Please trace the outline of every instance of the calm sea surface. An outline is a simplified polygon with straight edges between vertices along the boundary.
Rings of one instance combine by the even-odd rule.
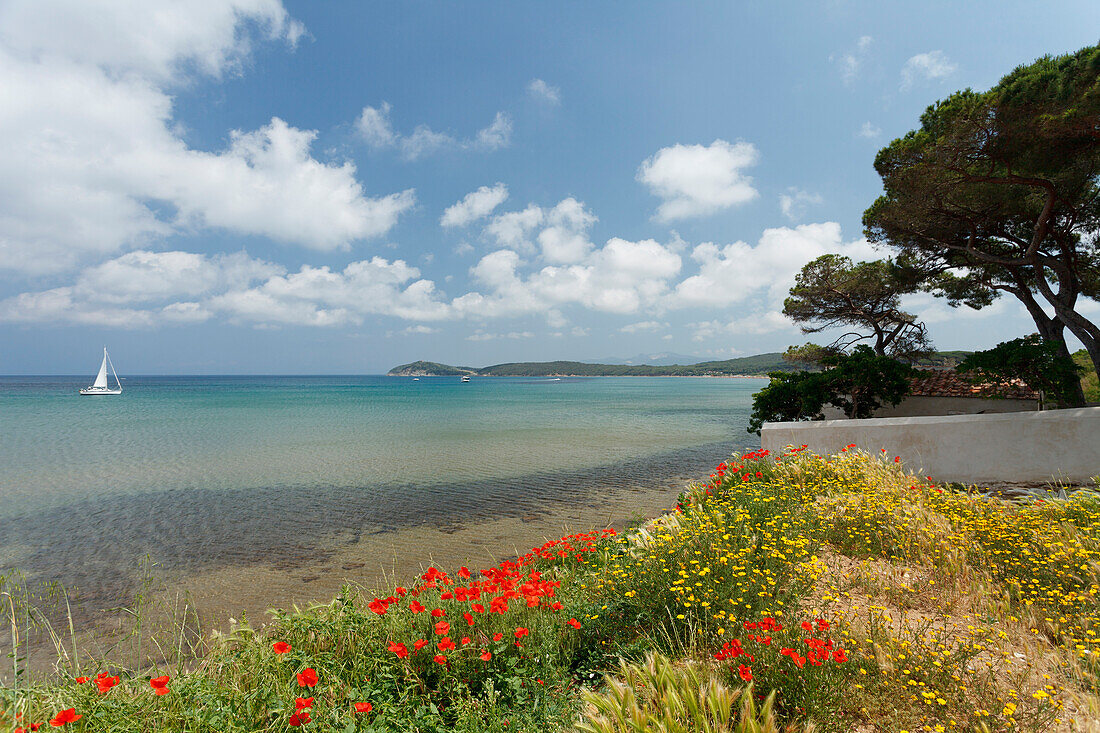
[[[0,377],[0,569],[21,568],[36,580],[57,580],[79,589],[85,602],[113,603],[133,588],[135,559],[146,555],[165,571],[191,577],[253,565],[290,569],[316,564],[368,536],[376,553],[390,535],[412,545],[395,544],[394,554],[423,552],[411,530],[448,531],[512,517],[518,522],[568,509],[574,521],[605,524],[601,495],[636,496],[642,513],[668,507],[686,478],[702,476],[732,451],[759,445],[745,430],[753,393],[764,384],[759,379],[615,378],[575,379],[477,378],[462,384],[457,378],[325,377],[132,377],[118,397],[80,397],[76,391],[89,377]]]

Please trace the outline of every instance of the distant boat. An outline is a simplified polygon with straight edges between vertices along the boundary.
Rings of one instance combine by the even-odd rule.
[[[413,377],[413,381],[419,381],[419,377]]]
[[[121,394],[122,390],[121,384],[119,379],[107,352],[106,346],[104,349],[104,353],[102,362],[93,385],[79,390],[80,395],[116,395]],[[112,388],[108,387],[107,372],[108,364],[116,381],[117,388]]]
[[[464,382],[469,382],[472,380],[471,379],[469,375],[465,375],[461,377],[461,381]]]

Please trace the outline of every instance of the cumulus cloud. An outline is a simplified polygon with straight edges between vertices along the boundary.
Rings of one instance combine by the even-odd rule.
[[[669,300],[671,307],[723,307],[761,297],[774,309],[780,308],[797,274],[805,263],[827,253],[846,255],[856,261],[873,260],[877,254],[866,240],[842,241],[840,225],[834,222],[827,222],[788,227],[766,229],[754,247],[741,240],[724,246],[707,242],[694,247],[691,258],[699,264],[699,272],[679,283]]]
[[[857,78],[868,55],[870,47],[873,41],[872,36],[864,35],[859,38],[854,46],[847,52],[830,56],[830,61],[836,64],[840,72],[841,77],[845,84],[850,84]]]
[[[471,149],[491,151],[509,146],[511,140],[512,124],[510,117],[502,112],[497,112],[490,124],[480,130],[471,139],[460,139],[446,133],[436,131],[423,124],[419,125],[407,136],[394,130],[390,117],[392,106],[387,102],[382,102],[379,107],[365,106],[356,121],[355,127],[363,141],[372,149],[396,148],[406,160],[415,160],[445,149]]]
[[[808,207],[823,204],[823,199],[820,194],[812,193],[791,186],[787,192],[779,197],[780,208],[785,217],[792,221],[796,221],[804,215]]]
[[[306,265],[290,274],[283,267],[249,257],[243,253],[210,256],[179,251],[158,253],[138,250],[84,271],[72,285],[39,292],[23,293],[0,301],[0,322],[27,323],[84,323],[127,328],[151,327],[158,324],[195,322],[219,316],[232,322],[260,325],[334,326],[361,323],[366,316],[381,315],[419,321],[451,318],[451,311],[431,281],[419,279],[420,271],[401,260],[390,261],[377,257],[351,263],[342,270]]]
[[[293,45],[304,31],[275,0],[238,0],[222,3],[177,3],[167,6],[141,2],[94,4],[53,0],[49,2],[9,2],[0,7],[0,88],[4,89],[4,104],[0,105],[0,267],[36,274],[56,272],[173,234],[210,226],[321,249],[345,248],[354,240],[384,234],[415,201],[411,190],[378,198],[367,197],[351,163],[327,164],[314,159],[310,151],[316,132],[298,129],[277,118],[256,131],[231,131],[227,150],[197,151],[183,140],[173,115],[171,90],[200,76],[216,78],[241,71],[256,40],[278,39]]]
[[[915,55],[907,60],[901,71],[901,90],[909,90],[917,81],[938,80],[943,79],[954,73],[957,69],[957,65],[951,61],[940,49]]]
[[[746,142],[731,143],[718,139],[709,146],[679,144],[659,150],[655,155],[642,163],[637,174],[637,179],[648,187],[653,194],[663,199],[655,217],[659,221],[664,222],[712,214],[735,205],[747,202],[757,197],[758,193],[752,186],[752,178],[744,175],[743,169],[755,164],[759,157],[755,146]]]
[[[591,252],[594,246],[589,240],[588,231],[598,219],[583,203],[572,197],[566,197],[549,210],[532,203],[522,210],[502,213],[492,218],[485,228],[485,235],[498,245],[528,255],[539,253],[545,261],[555,264],[568,264],[580,262]]]
[[[559,87],[549,85],[542,79],[536,78],[531,81],[527,87],[528,94],[537,100],[553,106],[560,104],[561,100],[561,93]]]
[[[498,206],[508,198],[508,187],[503,183],[498,182],[493,187],[481,186],[477,190],[466,195],[462,200],[447,208],[439,221],[443,227],[462,227],[489,215]]]

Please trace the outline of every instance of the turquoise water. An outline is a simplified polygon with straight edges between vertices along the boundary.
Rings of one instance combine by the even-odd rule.
[[[361,377],[133,377],[123,381],[125,393],[116,397],[80,397],[77,392],[90,378],[0,377],[0,568],[17,566],[39,577],[107,588],[122,587],[134,557],[149,551],[167,568],[191,570],[229,563],[290,561],[335,537],[384,532],[421,523],[442,526],[461,513],[465,518],[530,513],[551,502],[592,501],[592,491],[601,486],[625,484],[656,485],[682,476],[701,476],[732,451],[758,446],[745,430],[753,394],[761,380],[689,378],[607,378],[585,379],[476,378],[465,384],[454,378]]]

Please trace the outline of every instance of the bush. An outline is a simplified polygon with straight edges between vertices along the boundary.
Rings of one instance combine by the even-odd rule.
[[[1018,379],[1033,390],[1041,392],[1049,399],[1063,406],[1079,406],[1082,402],[1080,378],[1081,369],[1070,357],[1060,352],[1057,345],[1044,341],[1035,333],[1026,337],[1003,342],[991,349],[971,354],[957,367],[957,371],[973,383],[1004,382]]]

